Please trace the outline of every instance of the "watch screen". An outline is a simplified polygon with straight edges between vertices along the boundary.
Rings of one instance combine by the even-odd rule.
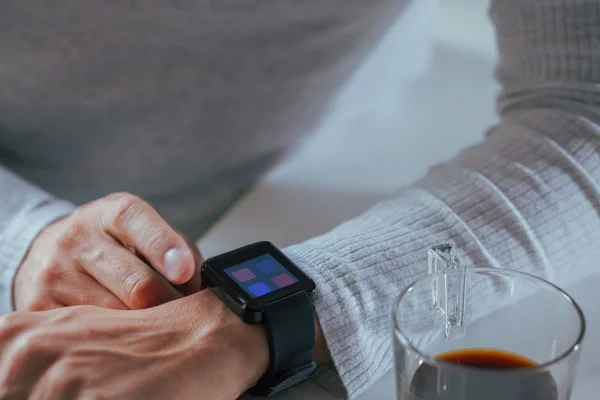
[[[231,267],[225,268],[224,272],[240,287],[252,298],[257,298],[298,282],[298,279],[291,274],[285,267],[278,262],[270,254],[266,254],[236,265]]]

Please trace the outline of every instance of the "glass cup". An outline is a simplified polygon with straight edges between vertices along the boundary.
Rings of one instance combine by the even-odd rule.
[[[522,272],[497,268],[466,267],[459,262],[451,245],[440,245],[430,249],[428,253],[429,275],[415,282],[403,291],[394,305],[394,344],[397,396],[399,400],[570,400],[585,329],[585,321],[581,309],[573,299],[559,288],[544,280]]]

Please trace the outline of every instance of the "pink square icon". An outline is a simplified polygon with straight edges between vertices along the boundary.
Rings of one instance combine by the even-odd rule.
[[[243,268],[241,269],[236,271],[231,274],[236,278],[238,282],[245,282],[254,279],[256,276],[252,271],[247,268]]]
[[[272,281],[280,288],[282,288],[290,285],[294,283],[296,283],[295,282],[292,277],[285,273],[276,276],[272,278]]]

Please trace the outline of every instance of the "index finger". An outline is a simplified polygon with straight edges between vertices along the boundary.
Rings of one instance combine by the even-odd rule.
[[[127,247],[133,247],[147,259],[154,268],[173,284],[183,284],[190,280],[194,272],[195,259],[184,239],[160,216],[156,210],[138,197],[130,194],[125,193],[110,196],[104,199],[110,203],[101,208],[102,222],[105,231]]]

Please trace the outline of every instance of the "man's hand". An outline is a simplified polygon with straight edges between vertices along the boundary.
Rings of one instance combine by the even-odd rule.
[[[111,195],[80,207],[70,216],[57,221],[45,228],[33,242],[15,277],[13,296],[16,309],[36,311],[74,305],[95,305],[108,308],[123,309],[142,309],[180,298],[184,294],[193,293],[200,289],[200,257],[195,247],[169,226],[151,206],[133,195],[122,193]],[[172,285],[184,285],[177,288]]]
[[[0,398],[65,399],[90,399],[94,398],[159,400],[168,399],[190,399],[233,400],[250,387],[265,373],[268,365],[268,345],[263,327],[245,324],[207,289],[191,296],[149,309],[134,311],[113,310],[87,306],[64,308],[37,313],[13,313],[0,318]]]

